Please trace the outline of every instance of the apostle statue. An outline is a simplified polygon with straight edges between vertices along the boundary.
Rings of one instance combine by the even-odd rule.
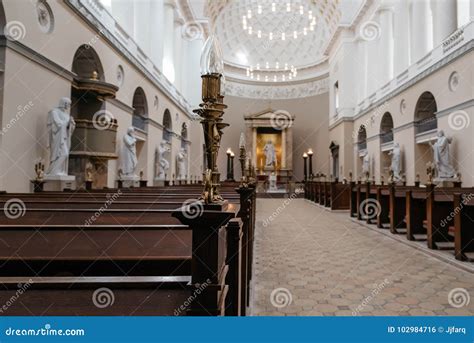
[[[370,157],[368,151],[365,151],[365,154],[363,155],[362,170],[362,174],[366,176],[370,174]]]
[[[177,172],[178,180],[185,180],[187,172],[186,171],[186,156],[187,158],[186,150],[183,148],[182,147],[176,157],[177,159]]]
[[[157,150],[156,167],[156,178],[164,180],[166,177],[166,171],[169,169],[170,165],[167,159],[166,158],[165,154],[170,151],[168,144],[164,141],[162,141],[159,145]]]
[[[49,134],[50,164],[47,172],[47,176],[68,176],[68,162],[71,145],[71,137],[76,125],[74,119],[70,116],[71,101],[68,97],[64,97],[60,99],[59,105],[48,113],[47,126]]]
[[[434,162],[437,178],[452,178],[456,176],[456,172],[450,161],[449,145],[452,141],[452,138],[449,138],[444,135],[444,131],[440,130],[438,133],[436,142],[433,144],[430,142],[434,155]]]
[[[268,141],[265,145],[263,150],[265,154],[265,167],[273,167],[275,164],[276,166],[276,153],[275,148],[272,141],[270,140],[268,140]]]
[[[134,134],[135,130],[133,127],[129,127],[126,134],[123,139],[122,158],[122,170],[123,176],[128,177],[135,177],[135,170],[137,165],[137,161],[136,144],[137,140]]]
[[[391,170],[393,174],[393,180],[398,182],[401,178],[400,174],[401,170],[401,151],[399,143],[395,143],[393,147],[393,150],[388,153],[392,156],[391,166]]]

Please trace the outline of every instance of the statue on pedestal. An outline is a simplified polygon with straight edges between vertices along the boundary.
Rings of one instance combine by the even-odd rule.
[[[276,166],[276,153],[275,148],[272,141],[270,139],[265,145],[263,150],[265,154],[265,167],[271,167]]]
[[[391,166],[390,170],[391,169],[393,177],[393,181],[398,182],[401,178],[400,174],[401,170],[401,151],[399,143],[395,143],[393,147],[393,150],[388,153],[392,156]]]
[[[186,156],[187,158],[186,150],[183,148],[181,148],[180,151],[177,156],[177,172],[178,180],[185,180],[186,178]]]
[[[450,161],[449,145],[452,141],[452,138],[449,138],[444,135],[444,130],[439,130],[437,137],[437,141],[433,144],[430,142],[434,155],[434,162],[437,178],[453,178],[456,176],[456,172],[453,166]]]
[[[363,155],[362,170],[362,174],[368,176],[370,173],[370,157],[368,151],[365,151],[365,154]]]
[[[170,166],[170,165],[167,159],[166,160],[165,154],[170,151],[168,144],[164,141],[162,141],[158,147],[157,149],[156,168],[156,178],[159,179],[164,180],[166,177],[166,173]]]
[[[58,107],[51,110],[48,114],[47,124],[49,135],[50,165],[47,172],[47,176],[68,176],[68,162],[71,145],[71,137],[76,125],[74,119],[70,116],[71,100],[66,97],[60,99]]]
[[[135,170],[137,165],[137,161],[136,144],[137,140],[134,135],[134,131],[135,131],[133,127],[129,127],[126,134],[123,139],[122,158],[122,168],[123,176],[128,177],[135,177]]]

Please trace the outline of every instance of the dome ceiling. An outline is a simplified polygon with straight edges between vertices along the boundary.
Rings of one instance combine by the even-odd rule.
[[[266,71],[283,71],[286,63],[289,69],[292,65],[297,69],[316,65],[324,59],[324,50],[328,42],[338,25],[340,18],[338,0],[227,0],[217,1],[208,1],[208,15],[221,44],[226,64],[246,70],[250,67]]]

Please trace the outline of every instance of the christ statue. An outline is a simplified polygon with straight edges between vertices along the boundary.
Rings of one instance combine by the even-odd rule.
[[[276,153],[275,148],[272,141],[270,140],[269,139],[264,148],[263,150],[265,154],[265,167],[273,167],[275,164],[276,166]]]

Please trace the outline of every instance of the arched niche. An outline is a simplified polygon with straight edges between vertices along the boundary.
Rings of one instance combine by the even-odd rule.
[[[382,117],[380,127],[381,143],[383,144],[391,142],[393,142],[394,138],[393,131],[394,126],[393,121],[392,115],[388,112],[386,112]]]
[[[148,108],[146,96],[144,91],[140,86],[135,90],[132,102],[132,106],[134,110],[132,120],[132,125],[139,130],[146,131],[147,128]]]
[[[392,115],[387,111],[382,117],[380,125],[380,141],[381,145],[380,164],[380,175],[384,177],[387,181],[390,173],[391,161],[391,157],[390,152],[393,148],[394,136],[393,130],[394,126]]]
[[[188,135],[187,124],[185,123],[183,123],[181,129],[181,148],[187,149],[188,141]]]
[[[89,45],[83,43],[76,51],[74,55],[72,67],[72,71],[80,78],[89,79],[95,78],[101,81],[105,82],[105,77],[103,68],[99,57],[95,50]]]
[[[419,134],[427,132],[433,130],[437,129],[437,120],[436,116],[437,108],[437,104],[435,99],[432,93],[427,91],[420,95],[415,108],[414,118],[415,124],[415,134]]]
[[[364,125],[361,125],[358,130],[357,143],[358,150],[359,152],[363,151],[367,149],[367,134],[366,129]]]
[[[172,131],[172,121],[171,114],[169,110],[170,109],[166,109],[163,116],[163,123],[162,121],[163,128],[163,140],[164,140],[171,143]]]

